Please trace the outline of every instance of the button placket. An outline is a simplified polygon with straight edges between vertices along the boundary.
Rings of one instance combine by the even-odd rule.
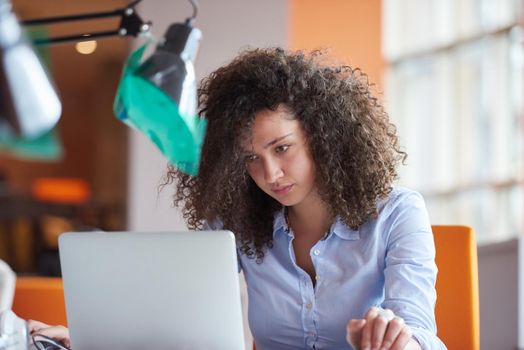
[[[302,312],[301,310],[304,334],[308,347],[314,347],[316,340],[317,335],[316,330],[315,320],[314,303],[314,291],[313,284],[310,277],[307,273],[302,271],[303,275],[301,278],[304,286],[301,290],[302,304]]]
[[[324,252],[325,248],[326,242],[321,240],[322,241],[319,241],[312,247],[311,252],[311,256],[314,267],[316,273],[315,280],[315,284],[314,289],[315,293],[316,293],[318,286],[322,279],[322,272],[323,274],[322,266],[321,261],[322,263],[322,256]]]

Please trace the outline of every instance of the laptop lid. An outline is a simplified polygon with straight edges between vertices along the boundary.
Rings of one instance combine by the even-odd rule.
[[[59,247],[68,322],[71,338],[72,348],[76,350],[99,349],[216,349],[239,350],[244,348],[241,308],[235,241],[233,234],[228,231],[190,231],[170,233],[104,232],[74,232],[61,235],[59,239]]]

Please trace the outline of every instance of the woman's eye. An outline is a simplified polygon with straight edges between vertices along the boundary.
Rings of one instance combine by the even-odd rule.
[[[290,146],[288,145],[280,145],[276,147],[276,151],[277,153],[281,153],[286,151],[288,150]]]
[[[245,162],[247,162],[248,163],[253,161],[257,159],[257,156],[255,155],[246,155],[245,158]]]

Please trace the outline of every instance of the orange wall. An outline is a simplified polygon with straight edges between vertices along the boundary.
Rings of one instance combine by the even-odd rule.
[[[288,42],[291,49],[307,49],[329,48],[335,57],[355,67],[360,67],[380,89],[382,85],[382,75],[385,66],[381,56],[381,0],[289,0],[290,25]]]

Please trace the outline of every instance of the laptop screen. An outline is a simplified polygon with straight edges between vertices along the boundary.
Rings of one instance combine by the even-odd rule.
[[[60,235],[59,244],[68,322],[70,329],[72,348],[76,350],[109,348],[114,349],[225,349],[229,350],[244,349],[241,306],[234,234],[227,231],[188,231],[167,233],[105,232],[74,232]]]

